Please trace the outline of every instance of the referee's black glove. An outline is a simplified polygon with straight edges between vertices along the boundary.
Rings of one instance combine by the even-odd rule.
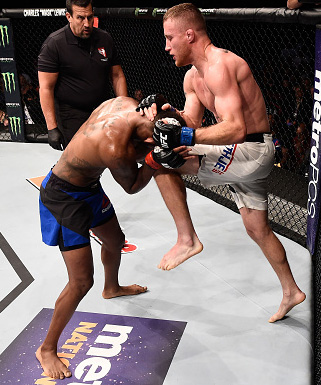
[[[63,136],[61,132],[57,126],[56,128],[49,130],[48,131],[48,142],[49,144],[53,149],[63,151]]]

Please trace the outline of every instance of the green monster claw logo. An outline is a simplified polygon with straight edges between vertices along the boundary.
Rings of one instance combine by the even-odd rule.
[[[136,8],[135,11],[135,16],[138,16],[139,14],[139,12],[140,8]]]
[[[6,72],[2,73],[2,74],[6,91],[10,93],[16,89],[15,86],[15,78],[14,73],[10,72]],[[12,82],[12,86],[11,88],[11,84]]]
[[[2,46],[5,47],[7,45],[9,45],[8,27],[9,26],[0,25],[0,35],[1,39],[0,41]]]
[[[11,129],[12,132],[17,136],[18,134],[21,135],[21,118],[19,117],[9,117],[9,121]]]
[[[154,8],[152,12],[152,16],[154,17],[158,16],[157,15],[158,8]]]

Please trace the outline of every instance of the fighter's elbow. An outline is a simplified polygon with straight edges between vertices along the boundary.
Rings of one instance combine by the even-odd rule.
[[[243,143],[245,141],[247,132],[246,127],[245,125],[241,125],[236,132],[237,132],[236,138],[235,139],[235,143]]]
[[[136,194],[137,193],[142,189],[138,187],[139,186],[134,185],[127,188],[124,188],[125,192],[130,195]]]
[[[125,185],[127,186],[123,185],[122,186],[123,190],[128,194],[131,195],[135,193],[134,188],[133,190],[133,186]]]
[[[127,194],[132,195],[138,192],[132,189],[126,191],[125,189],[126,192]]]

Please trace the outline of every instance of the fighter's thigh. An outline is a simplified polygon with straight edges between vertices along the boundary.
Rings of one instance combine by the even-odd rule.
[[[93,231],[99,238],[107,248],[122,248],[125,242],[125,235],[121,229],[116,215],[112,215],[114,216],[107,222],[99,226],[93,227]]]

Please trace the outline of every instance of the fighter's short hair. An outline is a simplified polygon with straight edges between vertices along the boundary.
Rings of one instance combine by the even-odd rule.
[[[163,18],[163,22],[169,19],[181,18],[188,24],[199,30],[203,30],[206,31],[206,22],[204,17],[199,9],[194,4],[190,3],[182,3],[172,7],[168,9]]]

